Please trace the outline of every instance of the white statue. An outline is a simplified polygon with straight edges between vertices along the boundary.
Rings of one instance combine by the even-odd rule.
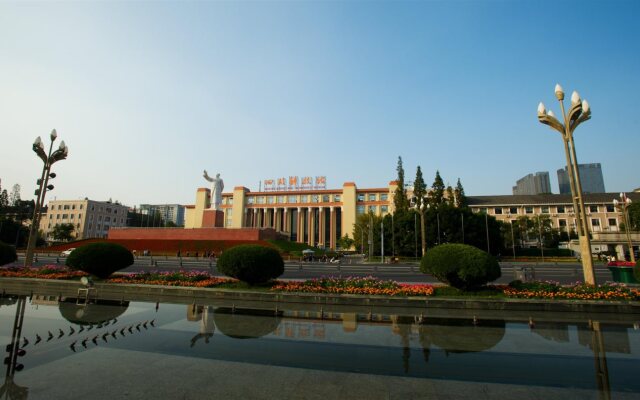
[[[222,192],[224,188],[224,184],[222,179],[220,178],[220,174],[218,173],[215,178],[210,178],[206,170],[204,170],[204,177],[207,181],[211,182],[211,204],[210,209],[218,210],[222,202]]]

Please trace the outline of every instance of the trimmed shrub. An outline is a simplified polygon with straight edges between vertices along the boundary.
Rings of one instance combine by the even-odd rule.
[[[17,260],[17,256],[15,248],[2,242],[0,242],[0,266],[3,265],[11,263]]]
[[[228,276],[241,280],[250,284],[254,284],[266,282],[283,274],[284,270],[284,262],[278,251],[272,248],[256,245],[239,245],[231,248],[224,252],[219,258],[217,265],[219,271]]]
[[[444,244],[428,250],[425,256],[422,258],[420,268],[423,273],[430,273],[440,281],[449,285],[463,290],[467,290],[477,288],[500,277],[501,273],[499,264],[493,256],[486,252],[472,246],[461,244]]]
[[[100,278],[106,278],[115,272],[125,268],[133,264],[134,260],[132,253],[126,248],[118,244],[112,243],[100,242],[98,243],[91,243],[77,248],[66,258],[66,265],[72,269],[86,272]]]

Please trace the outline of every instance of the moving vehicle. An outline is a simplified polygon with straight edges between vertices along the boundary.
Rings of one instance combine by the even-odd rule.
[[[65,257],[71,254],[75,249],[76,248],[70,248],[66,250],[65,250],[62,252],[60,254],[61,257]]]

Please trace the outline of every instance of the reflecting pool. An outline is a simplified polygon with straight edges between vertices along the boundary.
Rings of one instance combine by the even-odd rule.
[[[88,304],[77,304],[77,300],[50,295],[0,297],[0,341],[3,346],[5,378],[0,389],[0,399],[120,399],[124,398],[175,399],[406,399],[637,399],[640,395],[640,332],[637,316],[618,319],[572,316],[568,321],[537,314],[535,318],[491,317],[456,317],[454,310],[448,318],[435,318],[427,311],[418,315],[390,315],[375,310],[347,309],[335,312],[288,309],[264,309],[222,304],[177,304],[119,300],[101,300]]]

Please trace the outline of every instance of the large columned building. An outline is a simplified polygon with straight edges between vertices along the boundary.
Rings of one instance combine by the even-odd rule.
[[[223,193],[220,208],[224,216],[222,225],[226,228],[271,228],[286,235],[293,241],[315,245],[327,248],[336,248],[337,239],[347,234],[352,237],[357,214],[372,212],[377,215],[384,215],[392,211],[394,193],[397,187],[396,181],[391,181],[387,187],[379,188],[359,189],[354,182],[346,182],[341,189],[332,189],[252,192],[245,187],[235,187],[232,193]],[[205,188],[198,188],[195,205],[186,205],[185,228],[201,228],[214,226],[208,211],[211,205],[210,190]]]

